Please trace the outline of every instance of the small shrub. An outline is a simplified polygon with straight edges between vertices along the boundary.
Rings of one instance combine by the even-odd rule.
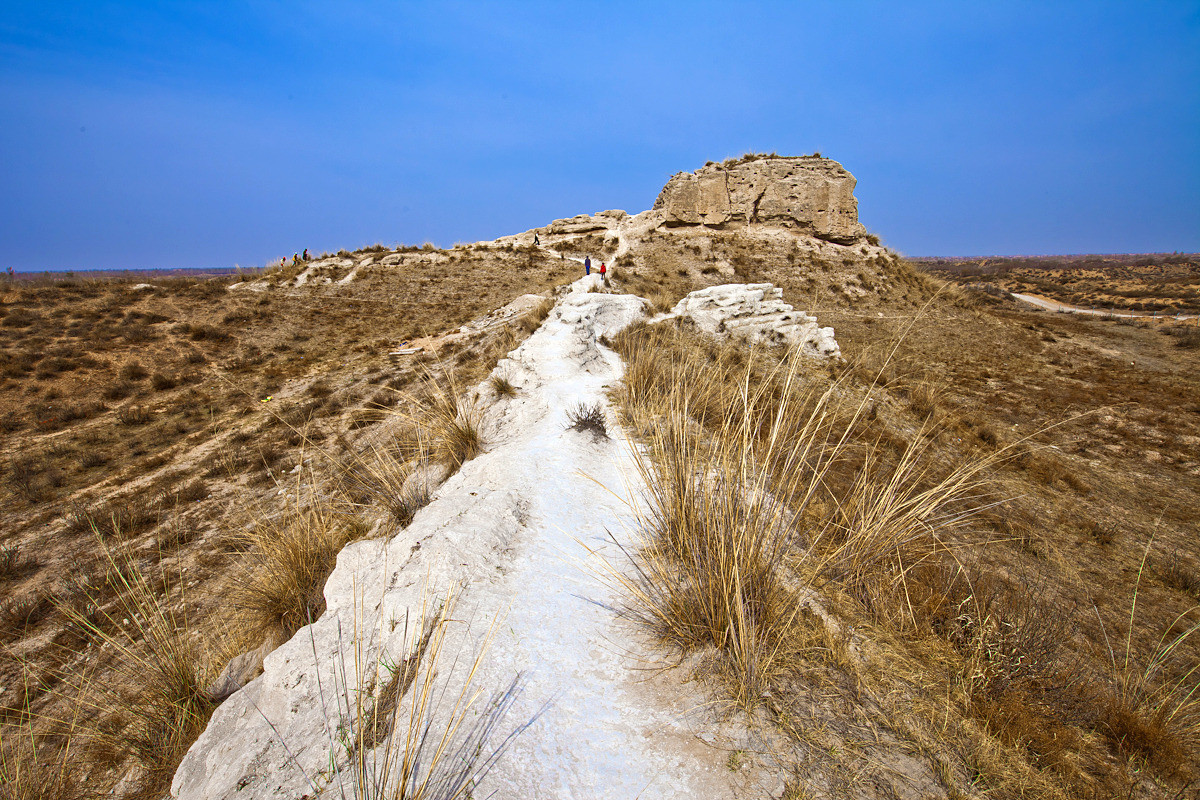
[[[133,394],[136,390],[136,386],[128,381],[123,380],[119,382],[111,384],[103,390],[102,395],[105,399],[112,401],[121,400]]]
[[[1107,546],[1113,543],[1116,539],[1116,535],[1112,527],[1097,521],[1091,520],[1085,524],[1084,529],[1087,535],[1100,546]]]
[[[1200,602],[1200,574],[1193,565],[1176,550],[1170,550],[1164,555],[1150,562],[1151,569],[1162,584],[1170,588],[1185,594]]]
[[[516,388],[506,375],[496,374],[489,377],[489,385],[497,396],[511,397],[516,395]]]
[[[20,637],[52,613],[54,609],[52,598],[46,592],[37,592],[8,598],[0,602],[0,641],[9,640]]]
[[[1174,325],[1164,329],[1165,332],[1174,339],[1175,346],[1182,349],[1195,349],[1200,348],[1200,326],[1190,325]]]
[[[108,502],[92,508],[76,507],[69,516],[70,527],[77,532],[91,530],[103,540],[133,537],[155,526],[161,520],[161,511],[155,502],[147,496],[135,494],[113,499]]]
[[[152,420],[153,414],[149,408],[141,405],[131,404],[118,409],[117,414],[117,418],[122,424],[133,427],[146,424]]]
[[[588,405],[580,403],[567,411],[568,428],[583,432],[590,432],[599,438],[607,438],[608,434],[604,409],[599,403]]]
[[[0,324],[6,327],[27,327],[41,320],[40,315],[28,309],[18,307],[9,309]]]
[[[150,379],[151,386],[158,391],[168,390],[173,388],[178,384],[176,379],[162,372],[155,372]]]
[[[143,343],[157,338],[157,334],[147,324],[137,323],[124,328],[122,335],[125,340],[131,343]]]
[[[140,380],[148,376],[148,372],[144,366],[139,362],[135,360],[127,363],[120,371],[119,375],[123,380],[130,381]]]
[[[200,341],[205,340],[221,342],[232,338],[228,332],[210,325],[204,324],[191,324],[184,327],[184,332],[194,341]]]
[[[37,566],[37,558],[22,555],[20,547],[16,545],[0,547],[0,581],[14,579]]]
[[[32,503],[39,502],[47,497],[47,489],[43,480],[43,475],[48,467],[44,459],[27,454],[16,455],[8,464],[8,484],[17,495]]]
[[[79,464],[82,469],[92,469],[103,465],[108,462],[108,457],[103,453],[94,449],[86,449],[80,457]]]
[[[175,498],[180,502],[194,502],[208,498],[208,489],[206,483],[200,479],[195,479],[178,490],[175,494]]]
[[[935,414],[939,407],[940,389],[932,383],[923,381],[908,391],[908,404],[911,411],[916,415],[918,419],[925,420]]]

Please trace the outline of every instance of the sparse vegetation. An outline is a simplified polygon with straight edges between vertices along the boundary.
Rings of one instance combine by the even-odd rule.
[[[567,410],[568,428],[578,431],[591,433],[598,438],[608,438],[606,415],[603,406],[597,403],[593,404],[585,404],[581,403]]]
[[[1196,519],[1199,514],[1196,324],[1188,321],[1082,319],[1015,309],[1003,287],[1166,312],[1196,308],[1194,260],[1156,255],[1144,263],[1063,265],[1058,274],[1034,264],[956,276],[960,291],[892,256],[862,248],[780,242],[753,231],[653,231],[620,258],[613,285],[669,310],[688,291],[728,280],[776,282],[790,301],[835,327],[849,364],[814,366],[777,351],[720,346],[684,330],[633,330],[612,343],[629,358],[623,421],[649,445],[644,465],[656,492],[646,520],[658,546],[642,554],[638,613],[732,701],[772,720],[808,760],[787,788],[886,784],[891,763],[945,796],[1185,796],[1196,769]],[[216,626],[228,624],[242,650],[321,614],[321,585],[341,542],[408,524],[427,498],[422,471],[458,467],[481,450],[477,399],[464,391],[551,314],[549,298],[516,321],[465,336],[458,327],[519,296],[577,277],[578,266],[545,250],[485,245],[451,250],[373,247],[363,251],[403,268],[369,270],[330,293],[317,280],[346,278],[351,267],[310,263],[260,276],[264,291],[226,290],[229,280],[157,279],[151,291],[93,278],[6,284],[0,294],[0,457],[7,493],[0,556],[0,782],[29,796],[69,797],[82,786],[103,794],[134,766],[138,792],[157,790],[208,707],[191,701],[197,681],[223,662],[205,654]],[[161,680],[136,658],[170,662],[153,618],[199,645],[181,679]],[[613,253],[613,237],[575,236],[546,244],[562,253]],[[229,574],[257,588],[238,596],[234,620],[223,616]],[[959,464],[988,464],[988,473],[946,485]],[[78,698],[78,675],[119,694]],[[130,617],[141,584],[159,606]],[[510,396],[503,375],[487,384],[481,398]],[[418,338],[422,351],[389,361],[386,354]],[[155,756],[142,747],[153,730],[163,744]],[[314,283],[283,285],[312,266]],[[290,477],[313,488],[302,504]],[[70,723],[82,707],[96,726]]]
[[[489,378],[489,384],[497,397],[512,397],[516,395],[516,388],[506,375],[496,374]]]
[[[1007,444],[983,421],[960,416],[946,386],[895,377],[903,343],[888,345],[892,357],[824,375],[822,369],[767,352],[750,353],[661,327],[629,329],[613,343],[629,361],[621,400],[627,422],[648,445],[641,467],[652,488],[645,524],[651,535],[635,560],[639,571],[624,583],[634,599],[631,612],[668,644],[699,656],[704,674],[717,678],[735,705],[766,708],[816,762],[869,771],[870,747],[860,758],[842,749],[841,724],[794,676],[826,686],[853,686],[843,697],[859,709],[885,709],[874,722],[917,752],[940,754],[930,768],[948,793],[966,790],[946,760],[960,758],[997,792],[1059,798],[1091,786],[1124,786],[1126,770],[1148,768],[1177,788],[1189,781],[1196,740],[1196,673],[1182,651],[1195,652],[1191,605],[1165,630],[1130,614],[1120,637],[1126,655],[1115,648],[1117,637],[1089,625],[1090,603],[1071,598],[1080,587],[1062,576],[1030,585],[1002,577],[1013,565],[1002,543],[1043,564],[1056,532],[1028,528],[1020,495],[1029,486],[1094,498],[1093,485],[1061,451],[1018,441]],[[1090,519],[1069,524],[1109,552],[1126,547],[1127,535]],[[1188,586],[1189,568],[1168,551],[1150,569],[1165,587]],[[1112,639],[1114,658],[1081,656],[1081,639],[1104,648]],[[993,508],[998,509],[999,543],[986,544]],[[948,434],[959,429],[990,432],[969,440]],[[907,698],[889,713],[891,692]],[[948,729],[961,744],[947,752]],[[905,408],[915,423],[896,415]]]
[[[97,619],[118,614],[116,579],[92,528],[118,553],[136,552],[144,575],[187,574],[187,600],[156,578],[149,584],[180,621],[186,604],[195,641],[218,651],[258,646],[272,615],[283,628],[319,612],[320,596],[299,568],[320,570],[321,545],[302,549],[312,558],[307,565],[256,549],[239,531],[249,521],[277,519],[289,471],[314,458],[324,465],[315,479],[334,502],[331,513],[344,523],[329,536],[350,538],[405,522],[427,499],[419,481],[405,494],[388,494],[397,484],[359,487],[357,502],[335,490],[338,467],[374,452],[368,436],[391,437],[397,419],[425,416],[417,401],[422,389],[414,365],[389,366],[385,352],[410,338],[449,331],[524,294],[547,294],[568,270],[554,258],[491,249],[468,255],[477,265],[443,263],[441,251],[400,248],[411,268],[385,276],[364,271],[331,304],[284,292],[226,291],[231,279],[150,279],[157,289],[130,291],[128,278],[9,282],[0,293],[0,466],[6,487],[0,632],[0,718],[26,724],[2,730],[7,785],[23,738],[38,743],[37,755],[23,754],[21,786],[41,786],[49,797],[70,797],[50,773],[64,769],[75,786],[106,793],[135,763],[132,749],[111,747],[80,727],[73,735],[59,724],[79,706],[69,675],[85,674],[133,698],[141,680],[120,667],[113,647],[77,649],[86,632],[55,604],[66,601]],[[461,345],[454,338],[423,356],[428,370],[448,369],[467,348],[473,352],[457,371],[465,382],[480,379],[529,332],[518,325],[500,326]],[[274,572],[272,597],[259,597],[258,611],[225,616],[228,573]],[[467,423],[461,436],[443,438],[446,463],[468,459],[479,443]],[[125,701],[86,712],[105,731],[116,731],[128,720]],[[368,391],[361,375],[378,374],[378,383],[415,392]],[[463,289],[478,269],[507,277]],[[282,398],[281,388],[295,377],[311,389]],[[76,581],[84,581],[100,603],[90,605]],[[358,417],[375,421],[355,432],[348,423]],[[425,450],[431,459],[434,443],[425,426]],[[352,438],[348,452],[337,450],[341,435]],[[249,275],[238,279],[276,281],[280,276]],[[122,783],[125,796],[146,786]],[[139,628],[125,628],[135,640],[145,635]],[[163,764],[179,755],[164,747]]]

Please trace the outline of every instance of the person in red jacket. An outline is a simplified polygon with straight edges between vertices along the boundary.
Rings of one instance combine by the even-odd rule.
[[[606,274],[606,267],[605,263],[602,262],[599,269],[599,272],[602,277]]]

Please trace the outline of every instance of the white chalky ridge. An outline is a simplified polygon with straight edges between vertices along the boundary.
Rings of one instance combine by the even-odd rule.
[[[629,500],[643,489],[628,440],[609,412],[609,440],[567,428],[566,410],[578,403],[608,405],[605,393],[623,374],[620,358],[596,342],[642,317],[645,301],[631,296],[586,292],[595,280],[579,280],[540,329],[496,368],[519,388],[515,398],[495,398],[481,425],[489,451],[462,466],[406,529],[389,540],[360,541],[345,547],[325,588],[327,612],[266,658],[263,674],[223,703],[181,764],[172,783],[172,797],[189,800],[314,796],[341,796],[329,769],[339,723],[334,695],[340,685],[366,686],[371,673],[386,678],[380,663],[398,663],[413,647],[402,620],[419,615],[424,590],[442,594],[452,585],[465,586],[455,617],[471,624],[456,626],[446,648],[469,662],[493,620],[501,619],[474,685],[489,691],[505,687],[519,671],[526,685],[507,720],[510,728],[542,712],[473,795],[506,798],[645,798],[766,796],[783,790],[777,776],[727,769],[729,751],[751,747],[742,731],[715,725],[697,688],[681,685],[677,672],[649,678],[644,668],[652,658],[634,630],[605,607],[621,601],[604,575],[604,561],[624,562],[612,538],[630,548],[635,522]],[[350,644],[357,632],[367,673],[359,677]],[[444,669],[449,680],[466,668],[462,662]]]
[[[819,327],[816,318],[784,302],[781,289],[769,283],[756,284],[727,284],[714,286],[692,292],[682,299],[663,319],[683,317],[693,320],[697,328],[709,334],[743,336],[754,342],[776,343],[783,342],[799,346],[812,355],[822,357],[840,357],[840,349],[831,327]]]

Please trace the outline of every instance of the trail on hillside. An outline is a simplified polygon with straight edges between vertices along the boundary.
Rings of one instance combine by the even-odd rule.
[[[499,731],[533,720],[476,790],[473,797],[636,798],[777,796],[783,788],[775,770],[728,768],[731,753],[754,748],[745,729],[732,723],[719,724],[700,686],[683,683],[682,670],[665,671],[651,647],[612,610],[622,602],[604,572],[611,564],[626,568],[621,548],[636,547],[634,502],[643,488],[628,440],[607,403],[606,392],[622,375],[620,358],[597,341],[642,317],[645,300],[627,295],[588,292],[599,276],[577,280],[540,329],[496,368],[518,388],[511,399],[476,390],[486,408],[482,429],[488,449],[447,481],[409,527],[388,541],[360,541],[343,550],[325,591],[328,611],[265,660],[264,674],[222,704],[177,771],[171,795],[180,798],[355,796],[346,783],[344,742],[348,723],[337,699],[372,686],[414,649],[412,624],[424,598],[463,587],[446,649],[461,656],[442,670],[449,684],[465,680],[475,653],[493,636],[473,683],[485,692],[503,688],[520,674],[522,689]],[[569,428],[567,411],[581,403],[606,408],[609,436]]]
[[[1196,319],[1196,315],[1173,314],[1168,312],[1156,313],[1143,313],[1128,311],[1118,311],[1110,309],[1085,308],[1064,303],[1035,295],[1019,293],[1012,293],[1013,297],[1019,300],[1042,309],[1056,312],[1071,313],[1116,318],[1154,318],[1183,320]]]

